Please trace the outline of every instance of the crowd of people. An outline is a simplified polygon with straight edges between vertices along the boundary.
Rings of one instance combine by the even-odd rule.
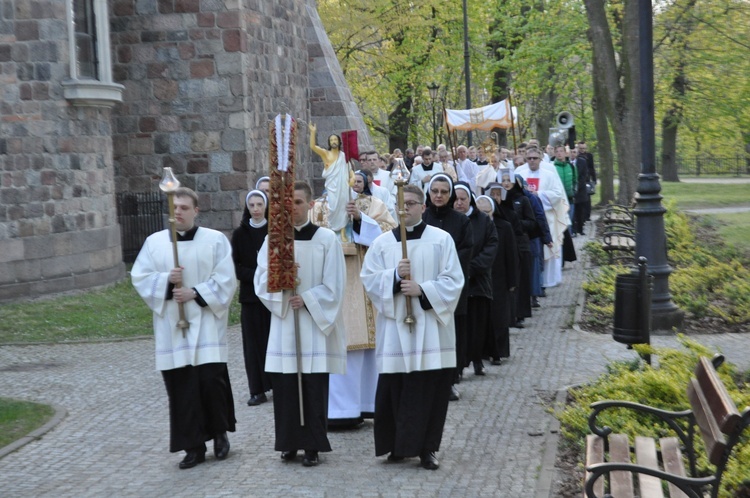
[[[460,400],[459,385],[467,369],[477,376],[486,376],[485,362],[498,366],[511,355],[510,328],[521,328],[542,307],[547,292],[562,282],[562,264],[576,259],[572,238],[584,233],[596,179],[594,162],[583,141],[572,149],[563,145],[542,150],[535,139],[521,145],[515,154],[505,148],[457,146],[454,155],[442,144],[435,151],[425,146],[384,155],[369,150],[347,164],[337,134],[328,138],[327,148],[318,147],[313,126],[309,144],[324,162],[325,194],[316,200],[308,183],[295,182],[292,215],[298,287],[293,291],[269,292],[269,198],[269,177],[261,177],[246,197],[243,218],[229,242],[221,233],[195,225],[199,201],[194,191],[181,187],[175,194],[177,238],[183,265],[174,269],[168,230],[149,236],[132,269],[133,284],[154,313],[157,368],[162,371],[170,404],[170,451],[187,453],[178,466],[185,470],[205,461],[206,441],[213,439],[215,458],[226,459],[235,422],[234,404],[227,367],[227,310],[238,282],[244,357],[249,389],[248,407],[264,404],[272,393],[276,448],[284,462],[293,462],[303,450],[302,464],[311,468],[319,463],[319,453],[332,450],[327,434],[330,426],[356,427],[372,417],[376,455],[395,463],[417,456],[423,468],[435,470],[449,402]],[[390,173],[404,166],[409,172],[407,185],[398,185]],[[181,307],[190,326],[187,331],[176,328]],[[361,318],[363,331],[351,331],[351,314]],[[352,340],[353,332],[363,332],[365,339]],[[402,187],[403,205],[398,207],[398,189]]]

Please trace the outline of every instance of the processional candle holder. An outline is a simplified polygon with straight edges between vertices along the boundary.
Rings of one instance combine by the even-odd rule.
[[[404,195],[403,188],[409,181],[410,173],[402,158],[396,158],[390,176],[397,188],[397,199],[399,220],[402,254],[402,259],[408,259],[406,233],[406,227],[404,222],[405,214]],[[410,330],[415,321],[412,311],[412,304],[410,296],[406,296],[406,311],[407,315],[403,321],[409,326]],[[401,277],[405,279],[410,279],[410,275]]]
[[[177,237],[174,201],[174,193],[181,185],[174,175],[171,167],[164,167],[163,177],[158,187],[167,195],[169,214],[169,222],[173,253],[174,265],[175,269],[180,267],[179,263],[177,243],[176,235]],[[183,338],[186,336],[185,330],[189,328],[189,324],[185,318],[184,303],[178,302],[179,319],[177,325],[182,330]],[[181,288],[181,284],[177,284],[175,288]]]

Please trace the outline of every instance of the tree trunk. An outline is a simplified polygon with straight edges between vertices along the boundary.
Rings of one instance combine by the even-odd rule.
[[[388,148],[389,152],[397,148],[405,151],[408,147],[409,131],[409,127],[412,103],[412,97],[410,91],[402,91],[399,96],[399,100],[393,111],[389,114],[388,119],[389,127]]]
[[[676,160],[676,148],[679,118],[678,115],[679,111],[674,105],[666,112],[662,122],[662,141],[661,164],[661,173],[663,181],[679,182]]]
[[[640,130],[638,49],[638,9],[636,0],[625,0],[622,22],[620,26],[622,45],[622,51],[616,59],[614,46],[605,6],[604,0],[584,0],[588,19],[594,58],[595,58],[601,85],[604,90],[602,99],[608,119],[614,132],[618,163],[619,190],[617,197],[618,202],[629,205],[632,201],[636,190],[641,157]],[[616,64],[619,58],[620,65]]]
[[[596,148],[598,155],[597,161],[599,166],[598,177],[600,185],[600,205],[606,205],[615,201],[614,180],[614,163],[612,150],[612,146],[605,107],[601,102],[604,97],[605,90],[601,87],[603,80],[599,74],[598,65],[595,58],[593,64],[593,68],[594,98],[592,104],[597,144]]]

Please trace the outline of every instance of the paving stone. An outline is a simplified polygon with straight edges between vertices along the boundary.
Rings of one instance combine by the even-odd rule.
[[[581,260],[563,269],[564,284],[549,291],[524,329],[511,329],[511,358],[501,366],[487,366],[487,376],[475,377],[469,368],[459,386],[461,400],[450,405],[439,458],[442,466],[436,472],[422,470],[415,458],[396,465],[375,457],[371,419],[355,430],[329,432],[333,452],[322,454],[320,467],[302,468],[300,461],[285,464],[274,449],[273,403],[248,408],[245,404],[249,395],[242,357],[241,334],[238,325],[230,329],[229,369],[235,400],[237,432],[229,435],[232,447],[228,460],[217,462],[209,449],[206,463],[186,472],[176,467],[182,456],[168,453],[168,407],[161,374],[154,370],[153,339],[84,344],[0,346],[0,395],[59,405],[68,409],[68,416],[47,435],[2,458],[0,473],[4,496],[236,496],[375,497],[494,496],[512,498],[534,496],[545,452],[544,437],[532,436],[528,433],[549,433],[552,421],[544,400],[561,388],[588,381],[602,373],[610,360],[632,358],[636,354],[607,336],[565,328],[580,297],[585,269]],[[743,368],[750,368],[750,345],[745,334],[718,334],[692,337],[702,343],[722,349],[729,360]],[[654,345],[676,345],[675,337],[654,336]],[[574,240],[579,250],[587,239],[580,237]]]

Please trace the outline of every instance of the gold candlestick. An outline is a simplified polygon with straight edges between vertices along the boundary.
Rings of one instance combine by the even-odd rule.
[[[404,221],[405,216],[403,187],[408,183],[410,173],[402,158],[397,158],[390,175],[394,183],[397,187],[397,198],[402,254],[402,259],[408,259],[406,233],[406,227]],[[411,332],[412,325],[416,322],[412,312],[412,304],[410,296],[405,296],[406,300],[406,311],[407,315],[404,320],[404,323],[408,324]],[[405,279],[410,279],[410,275],[401,277]]]
[[[179,268],[179,262],[176,235],[177,237],[174,202],[174,192],[180,187],[180,183],[173,174],[171,167],[164,167],[164,175],[159,185],[160,188],[167,196],[169,212],[169,222],[171,235],[174,264],[175,268]],[[177,325],[182,331],[183,339],[186,335],[186,330],[190,327],[185,317],[184,304],[179,301],[178,305],[179,319]],[[182,284],[177,284],[175,288],[180,289]]]

